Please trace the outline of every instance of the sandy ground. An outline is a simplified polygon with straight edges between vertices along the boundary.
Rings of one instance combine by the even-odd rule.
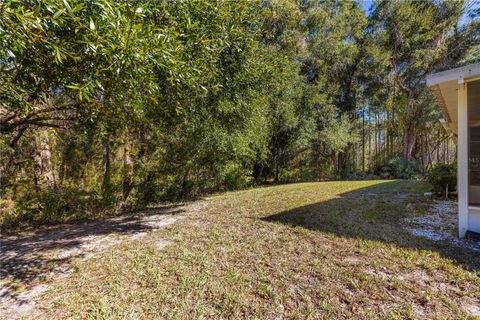
[[[91,258],[113,245],[141,238],[152,232],[157,232],[161,229],[176,222],[201,208],[202,201],[184,206],[161,206],[145,210],[134,214],[99,221],[62,225],[38,230],[34,232],[11,235],[2,235],[0,243],[0,319],[15,319],[27,316],[34,318],[40,312],[35,305],[35,299],[46,290],[69,275],[74,261]]]
[[[184,206],[164,206],[153,208],[130,215],[103,220],[76,224],[62,225],[43,229],[33,232],[1,237],[0,246],[0,319],[16,319],[26,316],[34,318],[40,314],[35,302],[36,298],[53,285],[65,280],[72,270],[74,261],[91,258],[113,245],[142,238],[152,232],[161,232],[161,229],[199,211],[206,205],[206,201],[200,201]],[[405,228],[414,235],[428,238],[434,241],[447,241],[453,246],[460,246],[480,251],[480,243],[456,239],[455,235],[457,222],[456,203],[452,201],[435,201],[426,215],[411,218],[404,221]],[[468,305],[475,310],[469,310],[469,314],[480,315],[480,306]],[[158,244],[160,250],[169,244],[166,241]]]
[[[427,238],[434,241],[447,241],[453,246],[461,247],[480,252],[480,243],[472,241],[457,238],[458,221],[457,204],[455,201],[445,200],[436,200],[426,215],[410,218],[405,220],[405,229],[414,235]]]

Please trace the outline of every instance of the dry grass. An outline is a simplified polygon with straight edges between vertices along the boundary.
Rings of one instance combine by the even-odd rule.
[[[114,246],[99,257],[78,263],[68,282],[49,291],[44,298],[45,318],[152,319],[254,318],[259,319],[309,319],[355,318],[360,319],[387,318],[394,319],[419,318],[471,318],[480,302],[480,275],[477,271],[480,264],[479,255],[465,249],[449,248],[444,244],[413,237],[402,229],[399,222],[404,216],[424,214],[429,202],[418,193],[423,187],[422,183],[401,181],[356,181],[352,182],[330,182],[284,185],[223,194],[208,198],[202,210],[180,223],[160,232],[152,232],[148,237]]]

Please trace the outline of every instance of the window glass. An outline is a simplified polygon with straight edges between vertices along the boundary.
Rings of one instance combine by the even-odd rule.
[[[467,94],[468,112],[469,134],[468,138],[469,140],[469,155],[468,159],[469,169],[469,203],[472,205],[480,205],[480,81],[468,83]]]

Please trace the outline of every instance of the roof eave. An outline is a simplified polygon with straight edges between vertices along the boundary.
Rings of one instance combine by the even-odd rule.
[[[432,87],[439,84],[452,81],[457,81],[461,79],[467,80],[480,77],[480,63],[476,63],[462,67],[449,70],[433,74],[427,76],[426,82],[428,87]]]

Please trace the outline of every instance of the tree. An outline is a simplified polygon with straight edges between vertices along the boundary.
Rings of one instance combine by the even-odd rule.
[[[387,71],[384,75],[384,79],[389,79],[398,90],[399,100],[403,102],[398,104],[395,111],[401,126],[403,138],[403,157],[411,160],[419,130],[419,126],[425,121],[425,117],[428,113],[422,100],[425,96],[424,92],[426,91],[425,80],[426,75],[449,66],[454,66],[459,63],[472,43],[465,38],[470,38],[466,32],[467,28],[458,28],[458,23],[465,9],[465,2],[459,1],[435,1],[380,1],[376,3],[372,19],[372,35],[379,52],[373,59],[378,59]]]

